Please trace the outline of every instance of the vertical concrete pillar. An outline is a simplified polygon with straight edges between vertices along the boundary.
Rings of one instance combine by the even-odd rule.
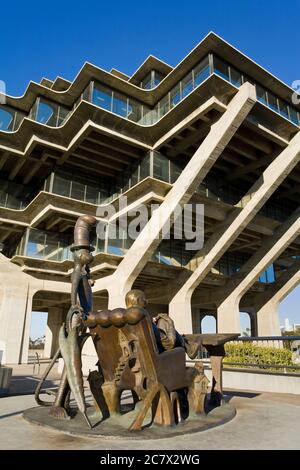
[[[251,303],[256,313],[257,329],[257,336],[280,336],[281,334],[279,318],[279,305],[294,288],[300,284],[300,260],[296,259],[289,268],[280,275],[276,282],[268,286],[264,292],[251,296],[248,300],[244,299],[244,303]]]
[[[281,336],[280,324],[279,319],[279,303],[276,301],[270,301],[263,306],[259,308],[260,309],[256,312],[257,320],[257,328],[258,336]]]
[[[23,332],[21,345],[20,348],[20,362],[23,364],[27,364],[28,362],[29,343],[30,335],[30,330],[32,314],[33,297],[37,291],[37,289],[31,288],[29,285],[28,291],[26,308],[25,312]]]
[[[253,337],[257,337],[258,335],[257,315],[257,313],[256,312],[252,312],[250,313],[249,314],[250,318],[250,322],[251,336]]]
[[[44,356],[46,358],[52,358],[56,351],[58,347],[58,337],[59,331],[64,319],[64,313],[62,307],[49,307],[48,312],[47,325],[45,337]]]
[[[220,304],[217,309],[217,333],[239,333],[241,330],[239,305],[240,297],[236,296],[234,297],[230,297]]]
[[[2,363],[11,364],[17,364],[23,362],[27,362],[29,341],[30,323],[33,297],[42,285],[42,281],[33,278],[22,272],[20,268],[12,263],[4,255],[0,254],[0,261],[1,265],[0,276],[0,340],[2,352]]]

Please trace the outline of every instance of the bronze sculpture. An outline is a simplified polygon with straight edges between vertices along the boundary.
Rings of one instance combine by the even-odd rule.
[[[98,358],[99,371],[93,371],[88,378],[96,409],[101,412],[103,420],[121,413],[121,395],[123,390],[131,390],[136,408],[136,414],[128,430],[141,430],[146,417],[151,410],[151,422],[168,426],[179,423],[182,419],[203,414],[208,384],[208,380],[204,373],[203,363],[199,362],[193,367],[186,367],[186,353],[184,345],[188,343],[193,346],[193,355],[200,343],[199,336],[195,335],[182,339],[179,348],[173,341],[171,350],[159,352],[155,335],[155,328],[146,307],[145,297],[142,291],[134,290],[129,292],[126,297],[126,309],[122,308],[93,312],[92,291],[92,283],[89,266],[93,259],[92,252],[93,248],[90,244],[90,232],[97,222],[93,216],[81,216],[76,222],[72,249],[74,258],[74,269],[72,274],[71,305],[65,323],[61,327],[59,335],[59,348],[37,387],[35,397],[39,405],[50,406],[49,415],[58,419],[70,419],[70,394],[72,393],[79,410],[84,416],[87,423],[91,426],[86,410],[81,367],[81,351],[86,338],[92,336]],[[41,386],[55,362],[60,355],[64,361],[64,367],[54,403],[45,402],[40,399]],[[220,368],[216,382],[221,385]],[[183,407],[184,396],[187,406],[187,410]]]

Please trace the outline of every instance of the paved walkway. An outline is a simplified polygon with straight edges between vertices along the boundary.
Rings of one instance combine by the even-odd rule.
[[[225,425],[206,431],[184,436],[167,439],[138,441],[138,449],[170,450],[175,449],[265,449],[300,449],[300,396],[284,394],[228,392],[227,399],[237,408],[237,415],[235,419]],[[100,440],[96,438],[80,438],[67,435],[44,428],[28,423],[22,417],[22,413],[25,409],[36,406],[33,395],[37,382],[48,364],[42,363],[39,371],[33,369],[33,365],[23,365],[13,366],[13,375],[10,388],[10,396],[0,398],[0,449],[127,449],[136,449],[137,442],[126,440]],[[56,388],[60,377],[55,366],[43,388]],[[86,388],[86,398],[91,394]]]
[[[223,426],[199,433],[168,439],[138,441],[138,449],[152,449],[156,450],[181,449],[185,450],[196,449],[300,449],[300,396],[292,395],[245,393],[232,393],[227,397],[237,407],[237,415],[235,419]],[[36,406],[32,394],[22,396],[18,395],[0,398],[0,449],[83,449],[137,449],[137,442],[122,440],[100,440],[96,438],[79,438],[63,434],[28,423],[23,419],[21,414],[25,409]]]

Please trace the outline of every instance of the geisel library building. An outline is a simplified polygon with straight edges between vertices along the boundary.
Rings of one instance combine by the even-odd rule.
[[[5,97],[5,104],[0,105],[0,245],[0,347],[3,363],[27,362],[31,315],[33,311],[48,312],[45,357],[52,357],[56,348],[58,331],[70,305],[70,279],[73,265],[71,249],[75,221],[82,214],[97,215],[98,208],[110,202],[118,211],[120,195],[127,196],[129,209],[159,204],[147,223],[153,236],[144,236],[144,229],[136,240],[111,237],[108,228],[105,241],[94,236],[95,249],[91,272],[94,281],[94,309],[123,307],[126,292],[133,287],[145,290],[151,312],[170,312],[179,331],[185,333],[201,331],[201,320],[207,315],[215,316],[218,332],[240,332],[240,311],[250,314],[252,336],[280,335],[278,307],[283,298],[300,282],[299,198],[300,188],[300,106],[292,102],[293,90],[215,34],[210,32],[175,68],[150,55],[131,77],[114,69],[108,72],[86,62],[73,82],[60,77],[53,81],[45,78],[38,84],[31,81],[23,97]],[[177,205],[188,203],[205,204],[204,247],[197,251],[185,250],[185,239],[160,240],[157,236]],[[93,345],[87,343],[85,354],[93,354]]]

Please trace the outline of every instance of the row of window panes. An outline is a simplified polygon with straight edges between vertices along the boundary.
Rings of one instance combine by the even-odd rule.
[[[98,83],[91,82],[74,105],[76,107],[82,99],[89,101],[100,107],[134,122],[144,125],[153,125],[188,95],[213,73],[218,75],[238,87],[245,81],[252,81],[226,62],[214,55],[209,54],[189,73],[152,109],[126,96]],[[70,111],[64,107],[41,98],[38,98],[30,114],[31,119],[55,127],[62,125]],[[295,109],[256,83],[257,99],[271,109],[297,125],[300,123],[299,112]],[[17,129],[25,114],[0,106],[0,130],[12,131]]]
[[[28,228],[25,232],[16,250],[16,255],[25,256],[51,261],[62,261],[68,259],[72,259],[72,254],[70,250],[71,244],[70,237],[58,235],[54,233]],[[185,250],[185,240],[162,240],[158,248],[154,254],[152,260],[163,264],[181,267],[186,265],[192,258],[195,252]],[[95,236],[91,238],[91,243],[95,248],[95,253],[104,252],[119,256],[124,256],[133,243],[134,240],[126,236],[126,231],[109,226],[105,233],[105,241]],[[248,260],[249,256],[227,254],[214,266],[218,271],[226,276],[230,276],[239,270],[244,263]],[[259,278],[259,282],[267,283],[271,283],[275,281],[275,273],[274,266],[270,265],[267,269]]]
[[[34,229],[26,229],[21,241],[20,242],[16,251],[16,255],[29,257],[52,261],[62,261],[66,259],[71,259],[70,245],[69,240],[65,237],[59,236],[55,234]]]
[[[30,118],[33,120],[52,127],[58,127],[62,125],[67,118],[70,111],[66,108],[55,103],[49,101],[42,98],[37,98],[37,99],[30,113]]]
[[[7,106],[1,105],[0,106],[0,129],[1,131],[12,132],[16,131],[19,127],[22,121],[25,116],[25,113],[20,112],[13,109]]]
[[[163,79],[165,77],[155,70],[151,70],[145,77],[141,83],[140,82],[140,87],[144,89],[151,89],[155,88]]]
[[[51,174],[44,183],[43,190],[52,193],[78,200],[93,204],[99,204],[107,199],[108,193],[109,184],[105,184],[104,181],[97,185],[92,185],[90,181],[89,184],[85,184],[83,177],[80,182],[78,177],[74,180],[69,177],[55,173],[51,173]]]
[[[175,164],[160,153],[155,151],[149,151],[137,166],[131,168],[127,173],[123,173],[119,180],[113,186],[109,179],[90,181],[86,182],[85,178],[74,174],[74,178],[68,174],[61,174],[53,173],[44,181],[43,190],[52,193],[93,204],[97,204],[106,203],[112,200],[149,176],[172,184],[176,181],[182,170]],[[237,204],[248,190],[229,185],[224,186],[224,182],[222,178],[215,174],[211,173],[199,187],[197,192],[211,199],[221,200],[229,204]],[[0,180],[1,187],[0,194],[0,206],[16,209],[23,209],[32,199],[33,192],[32,188],[24,187],[15,183]],[[267,202],[261,210],[260,214],[276,220],[284,221],[289,214],[293,211],[293,207],[289,207],[279,203],[276,204]]]
[[[33,188],[28,186],[6,180],[0,178],[0,206],[3,207],[13,209],[18,209],[16,210],[22,209],[32,200],[36,192]]]
[[[225,276],[229,277],[240,270],[242,266],[246,263],[250,256],[246,256],[241,254],[237,255],[227,254],[221,258],[215,266],[216,269]],[[275,275],[275,271],[273,263],[266,270],[259,278],[258,281],[262,283],[272,283],[276,281]]]
[[[284,101],[265,89],[261,86],[259,84],[255,83],[257,99],[262,103],[271,109],[295,124],[298,125],[300,124],[300,118],[299,113],[296,109],[289,105]],[[231,83],[237,87],[239,87],[246,81],[254,82],[250,78],[245,76],[240,72],[232,66],[223,60],[218,57],[214,55],[213,58],[213,72]]]
[[[93,93],[91,95],[86,92],[86,99],[91,101],[98,106],[133,121],[146,125],[154,124],[188,95],[213,73],[217,74],[237,87],[239,87],[246,81],[254,82],[245,76],[231,65],[214,55],[210,55],[211,59],[211,65],[208,56],[206,57],[188,74],[164,97],[160,100],[156,106],[152,109],[137,102],[100,84],[95,84]],[[271,93],[263,89],[260,85],[256,84],[257,99],[273,110],[297,125],[300,123],[299,113],[292,107]]]

